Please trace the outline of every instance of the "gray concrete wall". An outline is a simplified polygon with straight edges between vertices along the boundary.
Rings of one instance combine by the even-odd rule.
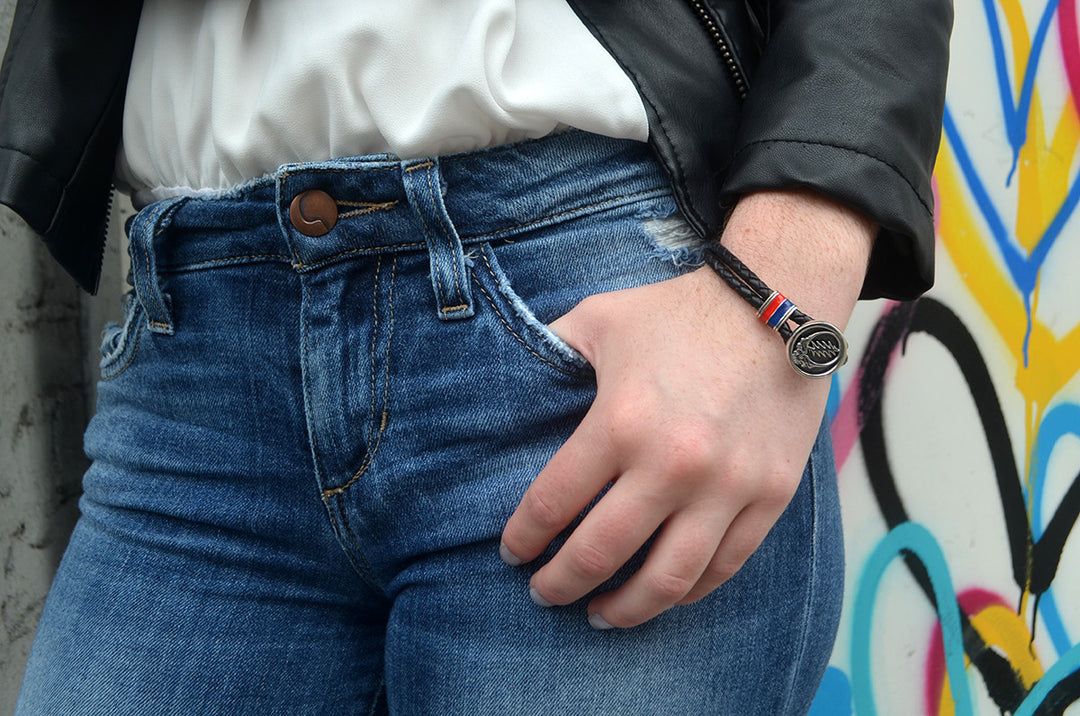
[[[11,714],[45,595],[76,518],[81,476],[88,463],[82,452],[82,433],[93,408],[97,363],[98,338],[105,321],[118,317],[122,270],[118,238],[111,238],[99,297],[89,297],[53,262],[39,239],[10,211],[0,208],[0,714]],[[15,0],[3,0],[0,9],[0,36],[6,40]],[[118,218],[111,223],[115,231],[123,222]]]

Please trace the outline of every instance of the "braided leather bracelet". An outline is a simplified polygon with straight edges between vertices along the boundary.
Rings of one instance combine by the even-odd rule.
[[[779,334],[787,347],[789,363],[796,372],[808,377],[824,377],[835,373],[847,360],[847,343],[841,331],[831,323],[813,319],[802,312],[789,300],[777,291],[770,289],[759,277],[718,241],[712,241],[707,246],[704,255],[705,261],[717,274],[755,309],[761,321]],[[788,323],[796,324],[793,329]]]

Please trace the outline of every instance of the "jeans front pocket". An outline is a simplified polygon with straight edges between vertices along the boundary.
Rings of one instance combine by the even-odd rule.
[[[591,376],[592,368],[581,353],[550,329],[549,324],[573,309],[581,300],[596,294],[637,287],[676,277],[692,268],[691,252],[683,246],[664,245],[666,237],[657,235],[658,229],[682,237],[680,227],[684,225],[669,195],[622,205],[498,241],[480,244],[468,253],[475,282],[482,296],[510,337],[537,360],[571,376]]]
[[[101,346],[100,376],[102,381],[110,380],[119,376],[134,362],[145,325],[142,307],[134,291],[132,290],[123,295],[123,311],[122,322],[109,322],[103,330]]]
[[[473,274],[481,294],[504,327],[521,346],[537,360],[561,372],[574,376],[583,376],[592,372],[588,362],[582,355],[554,332],[536,315],[523,298],[516,293],[509,279],[500,266],[494,250],[490,244],[482,244],[474,256]],[[563,313],[574,307],[570,304]]]

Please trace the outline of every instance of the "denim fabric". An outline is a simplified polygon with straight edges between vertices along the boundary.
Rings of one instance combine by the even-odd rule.
[[[510,568],[497,556],[500,531],[530,481],[580,421],[594,396],[594,376],[585,360],[544,325],[590,294],[667,279],[687,269],[649,233],[650,221],[676,213],[666,179],[643,145],[573,132],[477,153],[419,161],[369,157],[282,168],[275,176],[212,199],[181,199],[148,206],[130,224],[133,289],[123,322],[104,335],[99,405],[85,440],[93,464],[86,476],[81,517],[49,596],[22,690],[17,714],[784,714],[805,712],[830,654],[841,599],[842,545],[831,447],[824,429],[793,501],[762,546],[734,578],[698,604],[670,610],[639,628],[598,632],[587,625],[584,602],[544,610],[528,598],[529,566]],[[289,221],[289,203],[301,190],[323,189],[337,201],[341,218],[325,237],[305,237]]]

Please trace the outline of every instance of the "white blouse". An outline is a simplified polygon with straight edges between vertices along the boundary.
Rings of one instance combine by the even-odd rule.
[[[543,135],[567,126],[616,137],[645,141],[649,133],[645,111],[634,85],[563,0],[145,0],[127,92],[118,175],[138,205],[169,196],[214,192],[272,172],[284,163],[387,152],[406,158],[464,151]]]

